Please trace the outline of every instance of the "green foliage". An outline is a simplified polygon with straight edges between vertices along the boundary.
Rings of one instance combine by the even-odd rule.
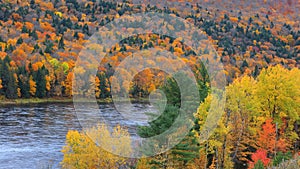
[[[172,105],[177,106],[179,107],[181,103],[181,95],[179,87],[175,79],[173,78],[168,78],[165,85],[162,88],[162,89],[164,92],[167,98],[168,102],[168,104]]]
[[[15,71],[11,68],[9,64],[10,64],[11,59],[7,56],[2,60],[0,62],[0,77],[2,80],[2,86],[1,93],[5,95],[6,98],[10,99],[14,99],[18,97],[17,92],[17,87],[16,80],[14,75]]]
[[[48,73],[48,71],[43,65],[43,67],[38,69],[38,70],[34,76],[34,80],[36,83],[36,95],[37,97],[42,98],[46,96],[46,81],[45,77]]]
[[[277,166],[281,163],[288,160],[292,159],[292,153],[290,152],[285,153],[281,152],[278,152],[276,156],[274,157],[273,161],[273,165],[276,166]]]
[[[177,167],[186,167],[191,161],[199,156],[199,152],[200,148],[199,144],[198,139],[195,135],[193,131],[190,131],[186,137],[178,144],[173,148],[171,149],[171,153],[174,161],[177,161]]]
[[[263,162],[261,160],[257,160],[259,161],[255,164],[253,169],[265,169]]]
[[[60,39],[58,46],[59,49],[64,49],[65,47],[63,35]]]
[[[18,86],[20,87],[21,97],[28,98],[30,97],[30,93],[29,92],[30,88],[29,81],[29,76],[25,68],[26,67],[20,67],[18,70],[18,75],[19,73],[18,80]]]
[[[139,135],[144,138],[152,137],[160,134],[167,130],[173,123],[177,117],[179,113],[177,107],[171,105],[167,105],[164,111],[159,117],[154,120],[150,122],[149,121],[149,126],[143,126],[139,127],[138,132]],[[149,113],[149,115],[153,117],[157,117],[157,115],[153,113]]]

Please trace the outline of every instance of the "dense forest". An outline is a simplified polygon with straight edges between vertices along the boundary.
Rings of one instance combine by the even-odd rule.
[[[196,5],[186,4],[185,9],[191,11],[172,8],[160,8],[156,6],[135,5],[128,3],[115,3],[107,1],[88,1],[84,3],[80,3],[74,0],[61,1],[9,1],[1,3],[0,22],[1,30],[0,35],[1,95],[9,99],[36,97],[40,98],[60,96],[71,97],[71,93],[73,70],[78,54],[91,35],[97,31],[103,25],[125,14],[150,11],[170,13],[183,18],[194,24],[206,33],[216,49],[221,58],[229,84],[235,78],[245,74],[256,77],[262,69],[273,65],[280,64],[287,68],[299,67],[300,33],[296,21],[278,14],[272,10],[263,8],[261,12],[255,14],[240,11],[232,13],[215,8],[211,9]],[[97,97],[102,98],[110,97],[109,89],[114,67],[120,63],[125,57],[138,50],[153,47],[171,51],[177,56],[188,58],[187,62],[194,62],[190,57],[195,57],[192,52],[178,41],[171,40],[165,36],[153,35],[138,35],[118,44],[112,49],[106,49],[110,56],[100,66],[96,81],[101,84],[98,89]],[[158,72],[146,71],[140,77],[147,76],[147,80],[132,84],[132,96],[143,96],[149,94],[148,90],[161,84],[150,85],[151,77],[155,77]]]
[[[81,67],[75,67],[80,52],[89,41],[90,37],[106,24],[125,15],[143,12],[153,12],[164,13],[183,18],[201,30],[206,35],[220,57],[223,64],[227,82],[226,93],[226,106],[224,114],[212,136],[207,141],[201,142],[197,139],[201,134],[201,130],[206,119],[212,97],[207,73],[195,52],[181,40],[153,33],[137,35],[123,40],[110,49],[103,49],[107,54],[99,65],[96,77],[91,77],[81,85],[95,85],[95,91],[79,91],[81,95],[90,96],[94,95],[100,99],[111,98],[111,83],[114,79],[114,71],[126,57],[140,50],[155,48],[159,50],[167,50],[180,58],[190,66],[196,75],[202,100],[197,112],[194,113],[195,118],[194,127],[182,142],[169,151],[150,158],[134,159],[128,159],[116,156],[97,147],[84,132],[70,131],[66,137],[66,146],[63,150],[64,156],[61,167],[68,168],[254,168],[263,168],[283,165],[282,161],[296,159],[299,152],[300,96],[300,44],[299,13],[288,8],[275,5],[262,6],[255,10],[241,10],[247,9],[247,5],[239,9],[237,6],[243,6],[243,3],[235,4],[237,9],[228,3],[222,7],[216,3],[202,2],[203,3],[181,2],[179,7],[163,6],[159,4],[139,4],[128,1],[118,2],[98,0],[87,1],[65,0],[49,0],[45,1],[37,0],[0,0],[0,100],[32,98],[72,98],[72,83],[74,72],[84,75],[89,73]],[[149,137],[160,133],[169,127],[177,116],[177,110],[180,106],[177,88],[172,78],[162,71],[151,69],[146,69],[138,74],[133,81],[123,84],[113,89],[121,91],[129,86],[131,98],[145,98],[156,89],[172,92],[168,97],[168,104],[164,113],[161,117],[150,123],[148,127],[139,127],[138,134],[143,137]],[[132,149],[129,138],[118,144],[119,148]],[[101,125],[89,130],[90,134],[108,130],[105,126]],[[113,135],[128,134],[126,130],[118,127]],[[207,49],[203,47],[202,55],[208,55]],[[105,139],[109,139],[110,135],[106,133]],[[289,3],[281,5],[289,7]],[[162,123],[165,128],[161,128]]]

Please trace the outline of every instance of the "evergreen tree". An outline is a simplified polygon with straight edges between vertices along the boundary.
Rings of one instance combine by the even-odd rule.
[[[256,64],[253,74],[253,76],[256,77],[259,75],[259,69],[257,65]]]
[[[60,49],[64,49],[65,44],[64,43],[64,37],[62,36],[59,42],[58,47]]]
[[[29,32],[25,25],[22,27],[22,33],[28,33]]]
[[[78,32],[75,32],[73,37],[78,40],[79,39]]]
[[[178,144],[171,150],[173,158],[174,161],[178,161],[179,163],[177,167],[187,166],[189,162],[198,157],[200,146],[199,148],[199,143],[195,135],[191,130],[188,135]]]
[[[0,37],[0,42],[5,42],[1,36]]]
[[[8,81],[7,86],[5,93],[6,98],[11,99],[16,99],[18,97],[17,93],[17,89],[16,80],[14,76],[14,72],[13,71],[9,71],[8,77]]]
[[[2,62],[0,72],[0,76],[2,80],[2,89],[1,93],[5,95],[7,99],[14,99],[18,97],[17,92],[17,87],[16,80],[14,76],[14,71],[10,68],[9,64],[11,60],[7,55]]]
[[[46,48],[44,52],[47,53],[51,54],[53,49],[53,45],[54,44],[50,43],[46,45]]]
[[[23,39],[21,37],[17,40],[17,44],[22,44],[23,43]]]
[[[20,89],[21,95],[24,98],[29,98],[30,96],[29,89],[30,91],[29,79],[28,74],[24,66],[23,66],[19,68],[18,71],[19,76],[18,77],[18,85]]]
[[[38,36],[35,29],[34,31],[33,29],[33,31],[29,33],[29,37],[30,35],[33,39],[34,37],[34,40],[38,40]]]
[[[85,34],[89,35],[89,28],[87,24],[85,24],[82,29],[82,32]]]
[[[36,85],[36,96],[40,98],[42,98],[46,96],[46,79],[45,77],[48,73],[47,69],[43,66],[42,68],[39,68],[37,72],[35,77]]]

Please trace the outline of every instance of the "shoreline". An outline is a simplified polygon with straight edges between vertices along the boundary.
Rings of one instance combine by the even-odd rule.
[[[73,103],[73,98],[71,97],[54,97],[52,98],[36,98],[22,99],[24,98],[16,99],[6,99],[0,100],[0,106],[6,106],[21,105],[40,104],[50,104],[52,103],[69,104]],[[104,99],[97,99],[97,103],[100,104],[108,104],[113,103],[113,102],[112,98],[108,98]],[[133,102],[143,103],[147,103],[149,102],[148,99],[144,98],[131,98],[130,101]],[[83,104],[86,101],[82,101]]]

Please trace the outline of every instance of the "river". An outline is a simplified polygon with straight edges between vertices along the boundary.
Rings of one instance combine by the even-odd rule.
[[[82,130],[81,126],[76,116],[74,109],[73,104],[38,104],[40,105],[12,106],[0,107],[0,169],[32,169],[55,168],[60,168],[59,164],[64,155],[60,152],[65,143],[65,136],[68,130]],[[118,112],[117,112],[112,104],[103,104],[99,105],[101,112],[104,116],[109,117],[112,123],[117,124],[119,123],[123,126],[133,129],[135,129],[137,125],[146,125],[147,117],[144,112],[151,112],[155,110],[148,104],[137,104],[133,104],[134,110],[129,110],[136,119],[142,119],[140,124],[123,119]],[[129,131],[132,135],[136,134],[134,130]]]

